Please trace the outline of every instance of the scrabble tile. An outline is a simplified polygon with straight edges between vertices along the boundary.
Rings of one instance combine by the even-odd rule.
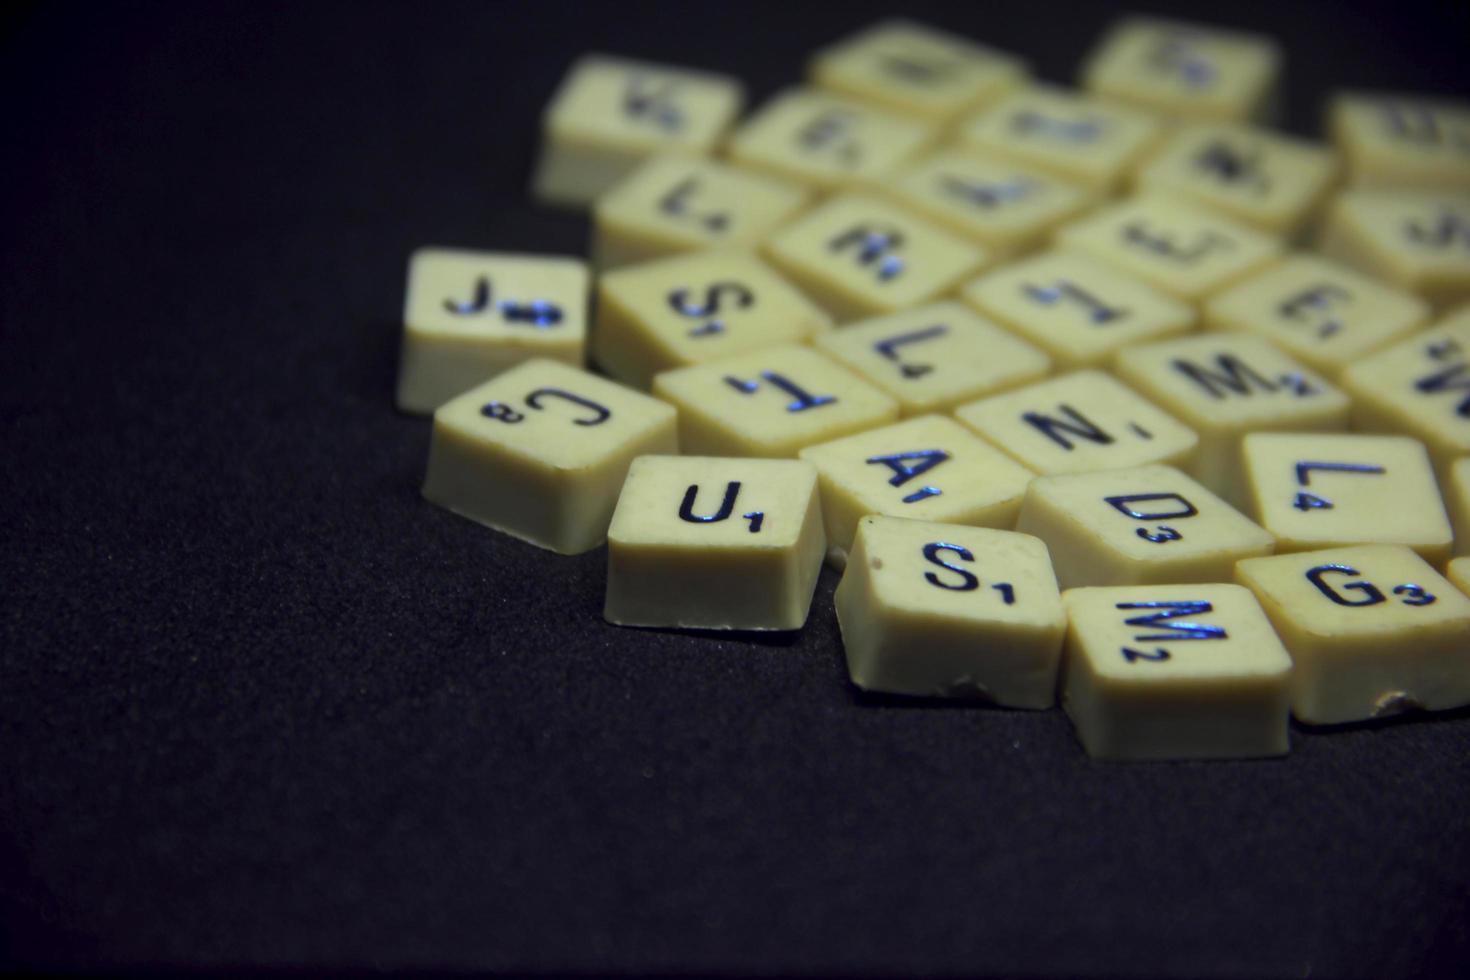
[[[1247,490],[1240,476],[1239,440],[1247,432],[1265,430],[1305,432],[1341,431],[1347,429],[1350,403],[1344,392],[1287,356],[1260,337],[1243,333],[1213,333],[1174,339],[1126,349],[1117,356],[1116,371],[1120,379],[1199,434],[1199,450],[1191,473],[1201,482],[1237,506],[1244,506]]]
[[[544,548],[571,555],[589,550],[603,542],[625,474],[636,455],[678,452],[675,413],[671,406],[555,360],[537,359],[525,363],[445,403],[435,411],[424,494],[427,499],[461,515]]]
[[[611,188],[647,158],[664,150],[700,154],[710,152],[741,110],[744,91],[737,79],[701,71],[601,55],[586,55],[574,63],[542,116],[542,151],[533,176],[533,195],[546,203],[583,207]]]
[[[583,362],[587,331],[588,275],[586,264],[579,259],[425,247],[410,256],[404,312],[404,328],[396,395],[398,409],[426,415],[452,397],[529,358],[546,357],[579,367]]]
[[[1205,327],[1216,330],[1245,331],[1263,336],[1311,368],[1329,377],[1337,377],[1348,363],[1409,334],[1429,317],[1429,306],[1410,293],[1388,287],[1341,264],[1301,252],[1270,265],[1208,299],[1204,306]]]
[[[1086,370],[1046,380],[962,406],[954,412],[957,418],[1032,471],[1045,475],[1135,466],[1158,462],[1187,466],[1195,454],[1198,440],[1194,432],[1101,371]]]
[[[641,388],[648,388],[655,373],[776,345],[803,341],[830,326],[830,317],[783,278],[751,254],[739,251],[708,251],[655,260],[615,270],[599,278],[595,329],[592,338],[592,356],[609,375]]]
[[[1229,582],[1236,560],[1272,554],[1274,537],[1193,479],[1171,466],[1149,466],[1038,478],[1029,484],[1015,529],[1041,538],[1047,543],[1060,587]]]
[[[1077,588],[1062,593],[1069,621],[1062,666],[1062,703],[1087,753],[1095,758],[1117,760],[1209,759],[1284,755],[1289,748],[1288,727],[1292,662],[1258,603],[1248,590],[1231,584],[1179,584]]]
[[[881,178],[922,152],[937,136],[932,124],[879,109],[855,100],[811,89],[791,89],[777,95],[732,134],[725,150],[730,160],[738,165],[799,182],[824,191],[856,185],[868,179]]]
[[[900,204],[963,237],[980,244],[993,259],[1020,254],[1041,245],[1057,226],[1077,215],[1092,203],[1092,194],[1080,186],[1038,172],[1032,168],[971,151],[950,149],[928,156],[881,185]]]
[[[1237,581],[1253,590],[1293,659],[1292,712],[1300,720],[1309,724],[1335,724],[1383,717],[1415,709],[1442,710],[1470,703],[1470,598],[1458,592],[1413,551],[1403,546],[1373,545],[1274,556],[1243,561],[1236,566]]]
[[[1370,275],[1418,294],[1440,311],[1470,298],[1470,193],[1419,191],[1379,191],[1355,190],[1340,194],[1329,208],[1320,244],[1322,252]]]
[[[1048,173],[1103,195],[1116,190],[1161,137],[1164,128],[1153,115],[1060,88],[1048,86],[1035,86],[1010,93],[994,105],[965,118],[956,133],[957,144]]]
[[[834,197],[769,238],[764,255],[782,272],[841,321],[894,312],[938,297],[952,290],[983,263],[984,252],[927,221],[872,195],[847,194]]]
[[[1046,354],[954,301],[944,301],[881,317],[865,320],[817,335],[813,342],[818,349],[896,399],[904,417],[947,411],[962,403],[1038,380],[1048,373],[1052,362]]]
[[[1283,248],[1280,241],[1223,216],[1164,195],[1152,194],[1128,199],[1061,227],[1055,241],[1064,250],[1079,252],[1137,276],[1154,287],[1183,300],[1197,302],[1253,272],[1277,256]]]
[[[1441,565],[1450,555],[1452,532],[1427,453],[1419,442],[1408,437],[1347,434],[1252,433],[1243,439],[1242,454],[1252,516],[1277,538],[1277,552],[1295,552],[1355,544],[1401,544],[1412,548],[1427,560]]]
[[[645,456],[632,462],[608,531],[608,573],[604,617],[611,623],[631,626],[758,630],[794,630],[806,621],[825,548],[814,468],[796,460]]]
[[[1353,401],[1352,428],[1369,432],[1402,432],[1423,441],[1441,469],[1456,457],[1470,452],[1470,307],[1459,314],[1446,319],[1427,330],[1350,365],[1340,379]]]
[[[1282,58],[1278,45],[1268,37],[1197,24],[1129,16],[1115,23],[1084,62],[1080,74],[1082,87],[1093,94],[1176,117],[1216,121],[1263,120],[1274,112],[1275,91]]]
[[[902,18],[886,19],[816,52],[809,65],[810,80],[818,87],[871,103],[894,112],[943,124],[963,112],[989,101],[1023,82],[1028,75],[1024,61],[963,37]]]
[[[950,418],[930,414],[807,447],[798,455],[817,467],[830,560],[838,567],[844,566],[860,518],[872,514],[1010,530],[1013,526],[1027,485],[1033,474]]]
[[[679,407],[680,442],[685,452],[724,456],[794,457],[801,448],[897,420],[898,408],[895,400],[807,346],[780,346],[661,373],[654,378],[653,394]]]
[[[1059,370],[1105,365],[1125,345],[1182,334],[1195,326],[1195,309],[1128,274],[1080,254],[1051,251],[990,270],[961,289],[961,297],[978,310],[1049,353]]]
[[[1328,129],[1346,164],[1350,181],[1357,186],[1470,189],[1470,103],[1421,96],[1384,93],[1348,92],[1334,96],[1329,108]]]
[[[1337,175],[1338,165],[1333,153],[1320,145],[1250,126],[1222,123],[1199,123],[1181,126],[1137,174],[1136,185],[1139,189],[1172,193],[1273,235],[1292,236],[1320,208]]]
[[[649,160],[594,202],[592,256],[597,267],[610,268],[689,251],[740,246],[751,247],[792,217],[809,201],[808,191],[791,182],[747,171],[708,159],[667,154]]]
[[[1470,555],[1470,455],[1459,459],[1449,466],[1443,484],[1443,495],[1455,534],[1454,551],[1455,555]]]
[[[1035,538],[1013,532],[870,515],[859,522],[852,558],[834,595],[850,678],[862,690],[895,694],[973,699],[1018,708],[1044,709],[1055,703],[1056,680],[1066,622],[1044,543]]]

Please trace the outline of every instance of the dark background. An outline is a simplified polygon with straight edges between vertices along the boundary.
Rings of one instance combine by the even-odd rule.
[[[406,255],[422,243],[578,254],[587,241],[584,218],[537,208],[524,194],[541,108],[572,56],[588,47],[739,74],[756,100],[797,78],[811,49],[887,11],[877,4],[410,3],[334,5],[46,5],[7,12],[0,49],[0,966],[281,966],[589,971],[966,972],[1378,977],[1453,972],[1470,964],[1470,714],[1323,734],[1294,730],[1288,759],[1253,763],[1101,765],[1085,758],[1064,715],[865,701],[847,683],[830,597],[837,576],[824,570],[808,628],[783,639],[613,629],[600,619],[606,553],[562,558],[475,526],[419,498],[430,425],[391,408]],[[1175,9],[1274,33],[1288,45],[1288,124],[1314,133],[1324,92],[1341,84],[1466,94],[1470,9],[1461,4],[1247,3]],[[1065,82],[1118,5],[1030,3],[902,4],[904,12],[1026,54],[1044,78]]]

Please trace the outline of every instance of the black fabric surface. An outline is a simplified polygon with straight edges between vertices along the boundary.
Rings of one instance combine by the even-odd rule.
[[[534,206],[525,193],[540,109],[574,54],[592,48],[737,73],[757,100],[798,78],[808,51],[886,11],[876,4],[407,4],[45,7],[9,12],[0,54],[0,439],[0,965],[136,968],[222,966],[532,970],[1354,976],[1452,975],[1470,963],[1470,714],[1324,733],[1293,730],[1291,756],[1274,762],[1122,765],[1089,762],[1062,713],[956,708],[860,697],[847,683],[831,596],[838,577],[824,569],[807,629],[777,638],[614,629],[600,619],[606,552],[561,558],[478,527],[420,499],[430,425],[391,408],[406,255],[419,244],[584,253],[586,219]],[[1466,94],[1470,16],[1464,6],[1248,3],[1174,8],[1278,34],[1289,47],[1287,123],[1314,133],[1323,94],[1339,84]],[[1117,4],[903,4],[903,11],[1029,55],[1044,78],[1067,82]]]

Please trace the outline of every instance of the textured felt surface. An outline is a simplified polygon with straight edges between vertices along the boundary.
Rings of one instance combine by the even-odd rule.
[[[1470,714],[1323,734],[1294,730],[1290,757],[1263,763],[1099,765],[1084,757],[1063,715],[921,705],[859,697],[847,683],[825,570],[807,629],[791,637],[728,637],[612,628],[600,620],[605,551],[562,559],[465,522],[419,498],[430,426],[391,409],[405,256],[421,243],[580,253],[586,220],[534,206],[524,194],[540,108],[573,54],[589,47],[738,73],[758,99],[798,77],[806,52],[883,11],[877,4],[410,4],[49,7],[8,15],[0,55],[0,459],[0,966],[311,966],[511,969],[1383,976],[1452,971],[1470,957]],[[1306,133],[1332,84],[1466,92],[1464,6],[1318,3],[1185,6],[1279,34],[1289,44],[1287,122]],[[903,9],[1031,56],[1043,76],[1064,82],[1117,6],[1020,2]]]

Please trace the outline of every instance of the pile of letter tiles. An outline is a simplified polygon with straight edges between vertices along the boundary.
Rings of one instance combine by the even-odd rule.
[[[1088,754],[1113,759],[1259,757],[1287,752],[1289,716],[1318,727],[1470,704],[1470,105],[1411,95],[1343,91],[1324,105],[1325,141],[1311,142],[1269,129],[1283,58],[1272,39],[1216,27],[1128,17],[1097,42],[1072,89],[1036,82],[1023,59],[909,20],[887,20],[815,52],[801,82],[747,113],[739,81],[699,70],[589,54],[574,63],[547,108],[532,190],[539,201],[591,211],[591,259],[423,247],[409,261],[398,407],[434,418],[423,496],[473,521],[565,555],[609,545],[605,620],[627,627],[795,631],[807,621],[822,562],[843,571],[834,602],[851,681],[863,690],[1042,710],[1061,702]]]

